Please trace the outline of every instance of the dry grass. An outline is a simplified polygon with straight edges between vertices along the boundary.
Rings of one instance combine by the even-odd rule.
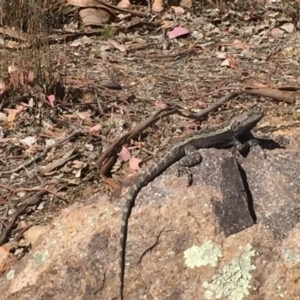
[[[39,37],[44,36],[63,26],[62,1],[58,0],[51,1],[43,0],[31,0],[27,1],[15,0],[3,0],[2,9],[3,12],[2,25],[5,28],[13,29],[21,34],[28,34],[34,37]],[[13,50],[7,47],[2,52],[2,62],[0,65],[0,71],[3,78],[8,72],[9,68],[14,68],[27,72],[32,71],[35,76],[37,85],[48,86],[54,81],[53,70],[56,63],[55,58],[51,57],[50,45],[41,45],[33,43],[29,46],[21,47],[25,45],[20,42],[20,46]],[[5,43],[12,41],[12,38],[5,36]]]

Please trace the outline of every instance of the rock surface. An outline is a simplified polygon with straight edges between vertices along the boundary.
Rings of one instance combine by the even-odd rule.
[[[300,299],[300,250],[299,246],[300,234],[299,170],[300,166],[300,154],[295,148],[268,150],[255,146],[246,158],[239,157],[237,162],[231,152],[224,150],[202,150],[203,163],[193,168],[194,184],[187,189],[185,177],[176,178],[176,166],[173,166],[141,191],[130,219],[126,258],[125,299],[256,299]],[[119,287],[119,232],[121,224],[121,211],[118,201],[110,202],[107,196],[95,195],[83,205],[73,205],[67,209],[47,227],[46,232],[33,242],[33,250],[0,278],[0,300],[21,299],[118,299]]]

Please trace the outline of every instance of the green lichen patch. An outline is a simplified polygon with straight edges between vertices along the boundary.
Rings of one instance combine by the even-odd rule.
[[[185,251],[184,253],[185,263],[188,267],[192,268],[197,267],[209,265],[213,267],[217,266],[218,259],[223,256],[222,255],[221,247],[214,244],[210,241],[207,241],[200,247],[194,245],[190,248]]]
[[[219,272],[218,274],[214,275],[213,279],[211,283],[206,282],[205,281],[203,285],[206,290],[205,295],[205,299],[211,299],[214,297],[218,298],[225,297],[230,300],[242,300],[245,296],[249,294],[250,283],[251,277],[250,271],[255,269],[255,266],[251,265],[251,257],[255,255],[255,252],[250,244],[248,244],[242,254],[238,257],[234,259]]]

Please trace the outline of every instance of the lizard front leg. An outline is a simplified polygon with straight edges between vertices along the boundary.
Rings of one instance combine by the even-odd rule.
[[[258,140],[254,138],[244,143],[240,142],[234,135],[235,134],[232,134],[233,144],[234,148],[240,152],[243,152],[247,150],[253,146],[258,144]]]
[[[185,156],[180,160],[178,168],[178,178],[183,173],[187,174],[188,178],[188,186],[192,185],[193,177],[190,168],[196,165],[201,163],[202,159],[202,157],[200,153],[197,149],[197,148],[190,144],[188,144],[184,146],[184,148]]]

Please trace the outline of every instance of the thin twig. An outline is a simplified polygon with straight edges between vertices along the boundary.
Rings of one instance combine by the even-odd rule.
[[[57,193],[47,188],[43,187],[38,187],[27,188],[23,187],[19,188],[15,188],[0,184],[0,188],[6,189],[12,192],[17,193],[15,192],[27,191],[31,192],[32,191],[42,191],[53,195],[60,199],[66,203],[68,203],[70,202],[63,197]]]
[[[16,221],[19,216],[20,215],[25,212],[26,209],[31,206],[37,205],[41,202],[43,197],[43,196],[47,193],[43,191],[41,192],[40,192],[29,202],[22,205],[21,206],[14,214],[11,219],[11,220],[8,225],[4,228],[0,237],[0,246],[7,241],[8,237],[8,236],[13,228],[14,228],[15,224]]]
[[[208,114],[216,110],[223,105],[223,104],[231,99],[236,97],[244,93],[245,92],[237,91],[235,92],[233,92],[222,98],[217,102],[214,104],[210,106],[205,109],[201,110],[199,113],[195,114],[191,114],[187,115],[181,112],[178,112],[180,115],[185,117],[191,119],[201,120],[208,116]]]
[[[56,143],[45,148],[43,152],[37,156],[33,158],[21,165],[12,170],[0,172],[0,179],[1,177],[1,176],[5,176],[10,175],[19,171],[27,167],[37,160],[41,159],[47,154],[49,150],[62,144],[79,134],[81,133],[81,131],[76,129],[68,136],[64,139]]]

